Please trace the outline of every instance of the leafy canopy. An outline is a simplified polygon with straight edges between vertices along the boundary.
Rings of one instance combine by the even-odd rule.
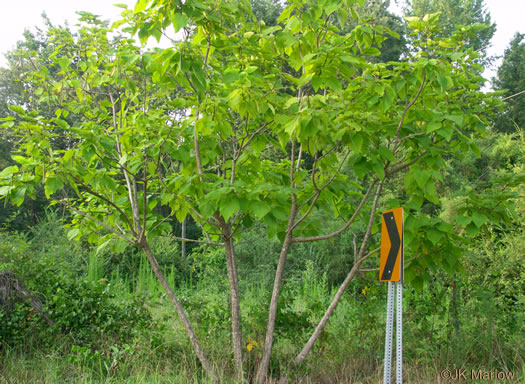
[[[205,228],[213,241],[225,223],[239,237],[243,228],[263,222],[269,236],[284,238],[293,200],[299,208],[292,230],[299,242],[323,234],[311,212],[330,211],[336,219],[347,220],[374,185],[389,183],[394,176],[402,173],[409,200],[403,205],[413,213],[407,220],[408,244],[415,252],[435,250],[434,257],[426,264],[458,266],[452,225],[419,213],[424,202],[441,203],[435,186],[448,155],[478,150],[471,138],[482,133],[487,123],[485,110],[496,101],[478,91],[481,78],[471,71],[478,54],[462,45],[469,28],[447,38],[435,37],[437,17],[410,19],[418,52],[407,62],[370,63],[362,57],[378,54],[388,28],[359,24],[345,34],[338,25],[326,21],[340,14],[353,15],[362,1],[291,2],[273,27],[257,21],[246,2],[156,2],[139,1],[134,10],[125,10],[129,31],[137,33],[143,43],[151,36],[158,39],[167,27],[183,32],[183,39],[169,48],[142,53],[130,37],[109,38],[108,31],[97,19],[84,14],[84,26],[77,36],[57,30],[53,38],[61,42],[48,65],[39,65],[32,79],[39,100],[62,106],[51,119],[17,105],[11,107],[18,117],[8,117],[3,125],[16,130],[23,143],[14,158],[18,165],[3,169],[1,194],[19,204],[42,183],[47,196],[75,212],[71,238],[86,234],[92,241],[122,249],[124,242],[135,242],[169,229],[168,220],[174,215],[180,222],[189,214]],[[69,146],[58,150],[52,141],[62,134]],[[384,208],[398,206],[400,200],[383,201]],[[345,163],[351,174],[340,172]]]

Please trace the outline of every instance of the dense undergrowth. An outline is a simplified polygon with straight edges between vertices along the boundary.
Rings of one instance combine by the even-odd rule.
[[[120,255],[97,253],[85,245],[69,242],[57,216],[52,213],[28,234],[0,233],[0,269],[14,273],[23,285],[42,300],[44,310],[55,323],[52,327],[38,315],[27,302],[14,302],[0,311],[1,362],[0,382],[40,383],[85,382],[125,383],[206,382],[181,325],[141,254],[130,248]],[[464,264],[465,273],[453,275],[438,273],[418,291],[409,286],[405,290],[404,362],[408,382],[435,382],[442,368],[459,368],[509,371],[523,378],[525,352],[523,266],[520,262],[525,244],[522,231],[518,226],[514,232],[481,240]],[[380,382],[382,373],[385,315],[385,285],[376,281],[374,272],[362,276],[352,283],[309,359],[298,368],[289,363],[306,340],[335,292],[318,257],[327,250],[320,245],[309,249],[295,249],[291,257],[277,320],[277,341],[270,368],[274,378],[286,374],[293,382],[318,383],[335,383]],[[221,250],[205,247],[196,248],[186,260],[181,260],[176,241],[165,238],[155,243],[155,250],[167,275],[196,326],[198,335],[223,377],[222,382],[230,382],[234,376],[233,357],[229,343],[230,335],[228,293]],[[252,266],[249,259],[257,249],[272,249],[272,245],[254,231],[246,241],[238,245],[241,268],[242,307],[246,370],[252,375],[261,355],[271,280],[267,277],[274,264],[269,257]]]

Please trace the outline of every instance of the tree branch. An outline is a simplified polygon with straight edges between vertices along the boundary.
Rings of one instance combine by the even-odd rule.
[[[404,261],[405,266],[410,263],[425,256],[427,256],[423,254],[412,258],[407,261]],[[379,268],[368,268],[366,269],[359,269],[359,272],[371,272],[378,271],[381,269]],[[379,250],[380,250],[380,248],[376,249]]]
[[[304,360],[318,338],[336,307],[342,296],[346,288],[349,283],[358,272],[360,266],[367,258],[376,253],[381,249],[376,247],[376,249],[364,256],[357,260],[345,279],[343,283],[339,288],[334,297],[330,305],[324,315],[322,319],[312,334],[310,338],[301,351],[295,359],[295,364],[300,364]]]
[[[509,96],[502,99],[502,101],[508,100],[509,99],[520,95],[524,93],[525,93],[525,90],[523,90],[519,92]]]
[[[423,72],[423,77],[422,82],[416,94],[412,100],[406,105],[403,111],[402,116],[398,125],[396,132],[396,143],[394,147],[393,153],[395,153],[396,152],[398,148],[400,143],[399,138],[400,131],[407,113],[409,109],[413,106],[421,94],[424,88],[426,81],[426,72]]]
[[[197,168],[199,175],[203,175],[204,173],[201,160],[199,144],[198,137],[197,127],[196,127],[198,116],[198,109],[199,108],[195,107],[195,111],[194,132],[194,148],[196,157],[197,167]]]
[[[379,184],[377,188],[373,203],[371,212],[367,229],[358,256],[360,259],[363,255],[370,236],[374,220],[378,202],[381,192],[384,181],[384,180],[379,183]]]
[[[384,181],[381,181],[377,188],[370,216],[368,227],[359,252],[358,258],[351,270],[338,290],[321,320],[312,334],[310,338],[296,358],[294,363],[299,364],[304,360],[325,327],[330,317],[334,311],[349,283],[357,273],[361,264],[365,260],[371,255],[379,251],[380,247],[363,256],[369,238],[377,207],[377,205]]]
[[[132,194],[131,192],[132,197],[131,206],[133,218],[133,222],[135,226],[135,230],[136,234],[141,232],[140,215],[138,203],[137,185],[135,176],[134,178],[133,176],[132,180],[131,186],[132,184]]]
[[[75,208],[65,200],[60,200],[60,203],[64,205],[69,209],[78,214],[88,219],[89,220],[94,222],[101,226],[110,232],[123,239],[132,244],[135,244],[136,242],[119,232],[100,221],[94,218],[86,213],[79,210]]]
[[[292,145],[290,157],[290,166],[289,177],[292,188],[295,188],[294,173],[294,165],[295,159],[294,155],[295,149],[295,139],[292,139]]]
[[[348,151],[339,165],[338,168],[326,183],[320,188],[316,190],[316,193],[314,199],[308,209],[303,216],[302,215],[293,226],[292,229],[293,230],[303,221],[306,219],[306,218],[311,212],[322,192],[322,191],[328,187],[339,173],[350,153],[350,151]],[[311,199],[310,197],[307,201]]]
[[[148,208],[147,203],[147,184],[148,178],[145,176],[143,183],[143,209],[142,226],[139,237],[139,241],[141,241],[144,236],[146,231],[147,215]],[[147,167],[146,165],[144,173],[145,172],[146,172]]]
[[[409,167],[415,163],[425,155],[428,154],[426,150],[419,155],[414,159],[408,163],[403,164],[389,171],[385,170],[385,177],[390,177],[396,173],[400,171]]]
[[[211,245],[214,246],[224,246],[224,243],[219,243],[206,240],[199,240],[184,238],[176,236],[170,235],[172,237],[176,240],[190,242],[205,244]]]
[[[415,137],[422,136],[426,134],[425,132],[421,132],[412,134],[402,137],[399,141],[399,143],[401,143],[406,140]]]
[[[86,192],[104,201],[110,205],[118,211],[126,222],[132,233],[135,237],[137,235],[132,224],[127,216],[124,211],[113,202],[109,199],[98,193],[92,190],[89,186],[84,183],[79,179],[73,176],[72,176],[75,181],[84,188]]]
[[[265,123],[255,131],[250,136],[246,142],[243,141],[241,144],[241,148],[242,150],[247,147],[254,138],[264,129],[270,124],[274,121],[272,120],[270,121]]]
[[[367,191],[361,201],[359,205],[350,219],[338,230],[330,234],[310,237],[295,237],[292,241],[297,243],[302,242],[319,241],[329,239],[334,237],[340,234],[346,230],[354,221],[361,210],[371,191],[377,180],[376,178],[370,185]]]
[[[300,165],[301,160],[302,156],[303,147],[302,142],[300,145],[299,152],[296,164],[296,172],[299,171]]]

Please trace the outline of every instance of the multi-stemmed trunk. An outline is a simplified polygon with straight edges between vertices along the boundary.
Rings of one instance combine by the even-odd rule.
[[[293,238],[293,231],[297,224],[296,220],[297,210],[296,196],[292,196],[292,207],[288,224],[288,229],[281,250],[275,277],[273,291],[269,311],[269,315],[263,355],[257,373],[256,379],[257,383],[262,384],[266,382],[266,379],[273,346],[273,337],[279,297],[286,259],[291,246],[295,242],[316,241],[331,238],[343,232],[354,220],[366,201],[375,182],[373,182],[366,193],[351,219],[339,230],[329,235],[315,237],[313,238]],[[310,351],[333,313],[343,294],[349,283],[357,273],[362,262],[378,250],[372,252],[365,255],[366,248],[371,234],[371,230],[383,184],[383,182],[380,182],[376,191],[368,224],[359,252],[355,255],[356,257],[353,267],[340,287],[320,322],[314,331],[302,350],[296,358],[294,363],[298,364],[302,362]]]

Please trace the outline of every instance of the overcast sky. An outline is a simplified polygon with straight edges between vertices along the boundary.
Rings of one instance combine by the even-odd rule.
[[[82,10],[101,15],[106,19],[116,20],[119,16],[122,9],[112,6],[116,3],[127,4],[132,8],[136,0],[3,0],[0,16],[0,60],[0,66],[6,65],[3,53],[14,48],[17,41],[21,39],[25,28],[31,28],[36,25],[41,25],[41,14],[45,11],[50,19],[55,24],[62,24],[67,19],[70,25],[75,25],[77,17],[75,11]],[[492,41],[492,45],[488,54],[502,56],[510,41],[516,32],[525,33],[525,0],[484,0],[493,21],[497,24],[497,31]],[[485,72],[484,76],[489,79],[495,75],[495,71],[500,61],[494,67]]]

